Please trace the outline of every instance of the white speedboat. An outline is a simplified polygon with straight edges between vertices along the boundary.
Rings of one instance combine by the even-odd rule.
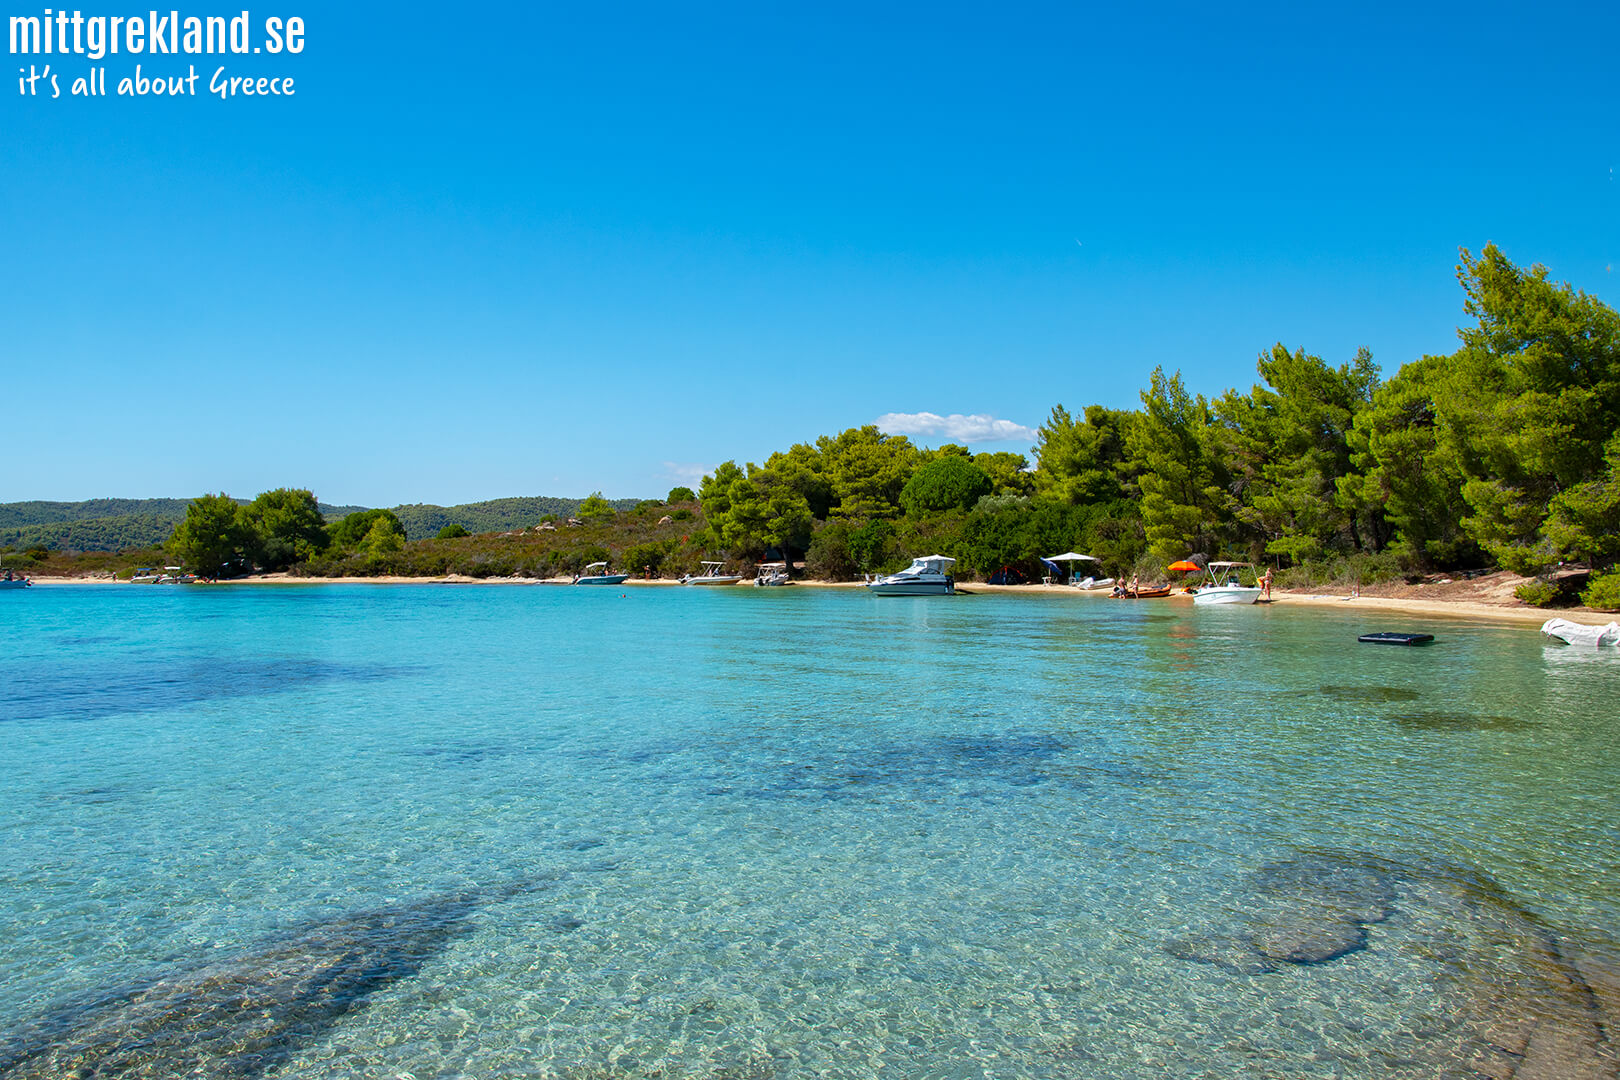
[[[946,595],[955,593],[954,578],[949,571],[956,560],[942,555],[932,555],[916,558],[905,570],[868,582],[865,587],[874,595],[895,596]]]
[[[573,584],[578,585],[616,585],[621,584],[628,579],[629,574],[610,574],[605,572],[608,565],[606,561],[590,563],[586,566],[582,574],[574,579]]]
[[[1198,605],[1239,604],[1256,604],[1263,593],[1259,584],[1242,585],[1239,578],[1239,571],[1246,569],[1253,575],[1255,569],[1253,563],[1241,562],[1217,562],[1209,562],[1206,572],[1206,582],[1198,587],[1193,596],[1194,603]]]
[[[786,562],[768,562],[759,564],[756,578],[754,582],[754,586],[784,586],[792,584]]]
[[[680,579],[683,585],[733,585],[739,583],[742,578],[738,575],[729,575],[722,573],[724,564],[719,562],[702,561],[703,572],[696,575],[688,575]]]

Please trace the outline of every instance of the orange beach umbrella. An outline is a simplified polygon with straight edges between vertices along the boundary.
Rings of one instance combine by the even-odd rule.
[[[1167,569],[1173,572],[1177,571],[1184,572],[1198,571],[1203,569],[1196,564],[1187,560],[1180,560],[1169,565]]]

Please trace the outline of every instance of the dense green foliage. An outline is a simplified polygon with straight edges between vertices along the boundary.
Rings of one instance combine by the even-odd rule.
[[[281,571],[298,562],[306,561],[327,546],[328,536],[323,517],[313,494],[309,490],[281,488],[262,493],[238,512],[240,524],[250,538],[243,553],[249,562],[265,570]]]
[[[391,509],[410,540],[432,538],[447,524],[460,524],[473,533],[500,532],[532,527],[548,516],[563,518],[575,515],[585,500],[547,497],[514,497],[445,507],[429,504],[397,505]],[[608,500],[614,511],[633,510],[638,499]]]
[[[192,500],[182,521],[176,528],[168,543],[168,549],[183,567],[205,578],[218,578],[245,558],[243,553],[252,546],[254,539],[243,521],[242,509],[237,501],[221,493],[217,495],[206,494]]]
[[[930,451],[870,425],[790,446],[757,464],[728,461],[703,478],[698,492],[676,486],[667,501],[511,499],[448,508],[424,506],[354,512],[327,527],[311,492],[278,488],[243,506],[223,496],[204,496],[185,508],[170,549],[203,573],[246,564],[318,574],[556,574],[605,557],[632,573],[681,574],[706,557],[728,560],[736,570],[765,557],[802,561],[810,575],[842,579],[890,569],[931,551],[954,556],[959,574],[1034,578],[1042,556],[1070,549],[1097,555],[1105,572],[1157,575],[1167,561],[1199,554],[1269,563],[1288,581],[1374,582],[1395,576],[1496,565],[1569,583],[1559,564],[1589,565],[1588,603],[1620,603],[1620,533],[1620,315],[1594,298],[1511,263],[1492,245],[1476,256],[1464,250],[1458,272],[1468,316],[1456,353],[1417,358],[1385,380],[1365,349],[1340,365],[1279,343],[1258,356],[1254,386],[1209,397],[1188,387],[1180,372],[1153,371],[1136,410],[1054,407],[1038,434],[1033,466],[1021,455],[946,445]],[[0,528],[89,528],[66,503],[0,506]],[[165,510],[146,509],[145,532],[131,526],[123,540],[150,543]],[[88,506],[120,515],[95,520],[126,522],[137,506],[104,499]],[[1527,598],[1563,603],[1560,589],[1527,588]]]

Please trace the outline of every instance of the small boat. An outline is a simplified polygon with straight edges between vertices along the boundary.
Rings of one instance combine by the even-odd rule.
[[[31,580],[24,576],[16,574],[12,571],[6,570],[0,576],[0,590],[28,588],[32,585]]]
[[[1601,626],[1577,623],[1559,618],[1553,618],[1544,623],[1540,629],[1544,635],[1567,644],[1591,647],[1613,646],[1620,645],[1620,623],[1614,622]]]
[[[1209,563],[1206,572],[1206,582],[1198,586],[1193,595],[1194,603],[1201,606],[1224,604],[1256,604],[1263,593],[1259,583],[1249,586],[1240,583],[1238,571],[1245,569],[1254,574],[1255,568],[1253,563],[1213,561]]]
[[[742,580],[740,575],[728,575],[722,573],[724,564],[719,562],[702,561],[703,573],[695,575],[688,575],[680,579],[681,583],[685,585],[733,585],[738,583]]]
[[[756,578],[754,582],[754,586],[784,586],[792,584],[786,562],[767,562],[758,565]]]
[[[583,573],[574,579],[573,584],[578,585],[616,585],[621,584],[628,579],[629,574],[612,574],[606,573],[607,561],[590,563],[585,567]]]
[[[1164,598],[1172,595],[1170,586],[1150,587],[1139,587],[1133,590],[1127,585],[1115,585],[1116,590],[1111,597],[1115,599],[1131,599]]]
[[[157,580],[157,584],[188,584],[197,582],[197,577],[184,571],[183,567],[175,566],[163,567],[164,572]]]
[[[1389,632],[1376,632],[1358,636],[1358,642],[1363,643],[1410,646],[1428,645],[1434,641],[1433,635],[1417,633]]]
[[[130,579],[130,584],[154,584],[159,582],[163,576],[158,567],[137,567]]]
[[[949,595],[955,592],[954,578],[950,571],[956,559],[941,555],[917,557],[905,570],[870,581],[865,586],[873,595],[892,596]]]

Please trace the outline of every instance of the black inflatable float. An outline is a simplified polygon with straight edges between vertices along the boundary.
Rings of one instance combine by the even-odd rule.
[[[1392,632],[1377,632],[1358,636],[1358,641],[1364,643],[1415,646],[1428,644],[1434,641],[1433,635],[1423,634]]]

